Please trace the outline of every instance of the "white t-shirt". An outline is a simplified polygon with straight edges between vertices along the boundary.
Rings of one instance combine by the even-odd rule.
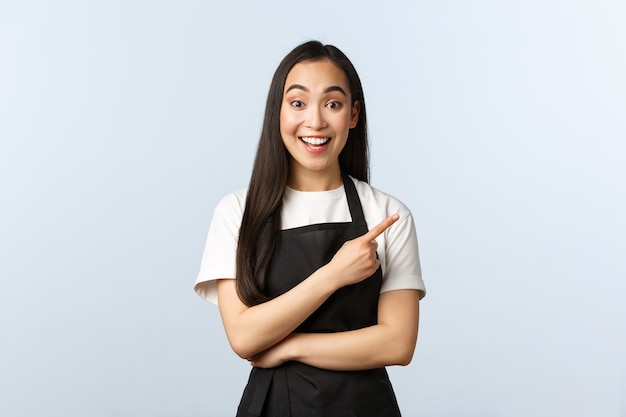
[[[367,183],[353,179],[362,206],[365,219],[369,230],[391,214],[398,214],[400,218],[376,239],[378,244],[377,253],[381,263],[383,280],[380,292],[402,289],[416,289],[425,293],[425,287],[421,275],[417,239],[412,215],[408,208],[400,201],[372,187]],[[226,195],[220,202],[215,209],[204,251],[200,271],[197,277],[194,288],[199,295],[210,302],[217,304],[216,279],[234,279],[236,272],[236,255],[239,229],[245,206],[246,190]],[[284,195],[281,216],[283,230],[320,223],[341,222],[352,221],[343,185],[335,190],[316,192],[305,192],[287,188]]]

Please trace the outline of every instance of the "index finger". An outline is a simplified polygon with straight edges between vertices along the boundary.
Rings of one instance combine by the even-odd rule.
[[[393,214],[385,219],[380,223],[372,228],[372,229],[361,237],[367,240],[373,240],[385,231],[389,227],[396,222],[399,218],[399,214]]]

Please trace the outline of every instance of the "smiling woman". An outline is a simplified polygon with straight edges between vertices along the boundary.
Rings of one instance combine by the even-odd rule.
[[[292,188],[304,191],[323,191],[339,187],[341,183],[339,156],[346,143],[350,129],[355,127],[359,118],[360,103],[351,99],[347,77],[343,71],[328,58],[317,61],[306,61],[296,64],[288,74],[285,85],[285,92],[280,112],[280,130],[282,139],[291,157],[288,184]],[[322,179],[335,180],[335,183],[327,183]]]
[[[299,46],[284,58],[275,74],[269,91],[264,123],[248,191],[228,195],[216,207],[195,289],[202,297],[218,303],[226,334],[233,350],[253,367],[236,416],[354,416],[391,417],[401,415],[385,367],[389,365],[406,365],[411,361],[417,340],[420,298],[424,296],[415,229],[410,211],[400,201],[369,186],[365,103],[359,77],[347,57],[338,48],[312,41]]]

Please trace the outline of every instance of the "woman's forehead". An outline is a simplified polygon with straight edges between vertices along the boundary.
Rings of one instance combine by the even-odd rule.
[[[324,91],[330,88],[339,87],[347,94],[350,92],[348,79],[344,71],[332,61],[328,59],[312,60],[303,61],[293,66],[287,75],[284,90],[284,94],[290,90],[295,86],[303,90],[308,91],[320,90]]]

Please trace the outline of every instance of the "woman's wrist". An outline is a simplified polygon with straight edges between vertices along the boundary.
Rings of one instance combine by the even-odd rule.
[[[285,340],[283,356],[284,362],[291,361],[299,361],[301,357],[301,342],[303,334],[294,333]]]
[[[319,284],[323,286],[326,296],[329,296],[342,287],[337,278],[337,274],[333,270],[330,263],[319,268],[315,273],[317,277]]]

